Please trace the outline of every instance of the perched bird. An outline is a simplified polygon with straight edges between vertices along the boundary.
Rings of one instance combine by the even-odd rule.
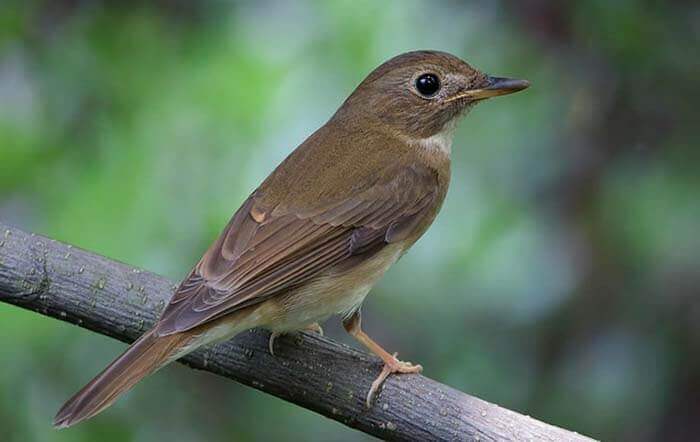
[[[385,378],[392,373],[417,373],[422,366],[403,362],[377,344],[361,329],[360,306],[371,288],[392,264],[413,245],[432,223],[442,204],[449,186],[451,144],[457,121],[479,101],[528,88],[528,81],[487,76],[451,54],[433,51],[414,51],[392,58],[369,74],[328,121],[297,148],[246,199],[220,235],[179,286],[155,326],[63,405],[54,420],[55,427],[68,427],[98,414],[145,376],[205,344],[221,341],[253,327],[269,328],[271,352],[275,335],[311,327],[333,315],[341,315],[346,331],[384,361],[384,368],[367,395],[368,407]]]

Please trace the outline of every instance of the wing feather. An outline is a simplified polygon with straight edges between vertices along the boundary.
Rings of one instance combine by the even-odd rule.
[[[374,181],[356,189],[351,195],[331,201],[321,202],[299,207],[288,202],[271,206],[259,203],[265,197],[257,192],[250,197],[233,217],[221,235],[179,287],[162,316],[158,326],[159,334],[164,335],[187,330],[247,306],[254,305],[301,284],[332,268],[354,262],[350,258],[378,250],[387,244],[407,238],[419,225],[438,198],[438,186],[435,174],[426,167],[412,166],[399,169],[383,182]]]

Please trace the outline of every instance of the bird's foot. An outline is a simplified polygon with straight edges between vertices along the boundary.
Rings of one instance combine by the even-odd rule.
[[[387,359],[380,374],[372,384],[366,398],[366,402],[367,408],[371,408],[372,402],[381,387],[389,375],[396,373],[400,374],[403,373],[419,373],[423,370],[421,365],[413,365],[413,363],[401,361],[396,358],[397,353],[394,353],[391,359]]]
[[[273,356],[275,356],[274,351],[274,343],[276,339],[280,336],[284,334],[284,332],[272,331],[269,338],[268,345],[269,353]],[[317,333],[322,336],[325,335],[322,328],[316,321],[306,326],[303,330]]]
[[[304,329],[306,331],[314,332],[320,335],[320,336],[324,336],[324,332],[323,329],[317,321],[306,326]]]

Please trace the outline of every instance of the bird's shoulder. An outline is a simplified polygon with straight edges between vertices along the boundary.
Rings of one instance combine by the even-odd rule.
[[[277,206],[279,212],[285,209],[289,211],[305,211],[352,198],[362,194],[393,190],[397,192],[432,192],[433,188],[445,187],[449,178],[449,165],[437,164],[434,158],[427,158],[413,146],[399,138],[369,130],[352,130],[340,127],[329,127],[330,123],[313,134],[276,168],[254,193],[255,206],[264,211]]]

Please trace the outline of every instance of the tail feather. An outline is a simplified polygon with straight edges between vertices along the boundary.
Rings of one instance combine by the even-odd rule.
[[[145,334],[131,345],[127,350],[64,404],[58,412],[54,420],[54,427],[59,428],[66,428],[94,416],[111,405],[119,396],[127,391],[143,378],[159,369],[181,355],[181,351],[188,343],[191,337],[181,333],[165,336],[158,336],[151,330]]]

